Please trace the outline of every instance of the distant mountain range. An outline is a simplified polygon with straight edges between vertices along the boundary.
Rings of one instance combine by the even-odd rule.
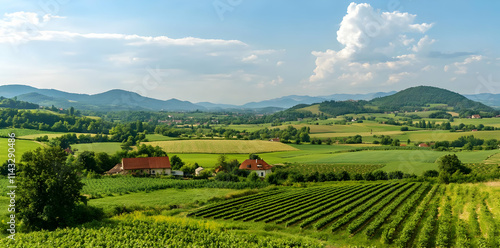
[[[372,93],[366,94],[335,94],[323,96],[303,96],[293,95],[257,102],[250,102],[242,105],[219,104],[207,102],[192,103],[188,101],[183,101],[176,99],[164,100],[160,100],[142,96],[136,93],[117,89],[93,95],[86,94],[70,93],[53,89],[39,89],[34,87],[23,85],[4,85],[0,87],[0,96],[11,98],[15,97],[19,100],[38,104],[42,106],[54,106],[62,108],[67,108],[74,107],[81,110],[112,111],[127,110],[178,111],[251,111],[265,113],[274,112],[292,107],[299,104],[310,104],[333,100],[337,101],[354,100],[371,100],[377,98],[393,95],[397,91]],[[490,106],[500,106],[500,95],[488,94],[479,94],[475,95],[464,95],[469,99],[483,103]]]

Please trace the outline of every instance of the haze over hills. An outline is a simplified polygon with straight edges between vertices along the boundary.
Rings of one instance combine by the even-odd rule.
[[[174,111],[257,111],[264,113],[275,112],[284,109],[290,108],[299,104],[311,104],[329,101],[363,100],[368,101],[375,99],[373,102],[383,104],[383,102],[394,104],[414,104],[408,101],[417,95],[421,95],[421,93],[415,93],[400,95],[410,89],[419,88],[417,87],[410,88],[397,93],[394,91],[363,94],[336,94],[321,96],[304,96],[292,95],[256,102],[252,102],[241,105],[221,104],[205,102],[192,103],[188,101],[182,101],[177,99],[161,100],[145,97],[133,92],[117,89],[93,95],[85,94],[71,93],[53,89],[40,89],[25,85],[4,85],[0,87],[0,96],[10,98],[15,97],[19,100],[38,104],[44,106],[53,106],[64,108],[74,107],[83,110],[100,110],[104,111],[133,110],[148,110],[159,111],[163,110]],[[488,94],[480,94],[476,95],[467,95],[468,98],[482,102],[492,106],[500,106],[500,95]],[[478,106],[464,100],[465,99],[461,99],[463,106]],[[396,96],[388,100],[382,100],[388,96]],[[456,97],[461,95],[454,93]]]

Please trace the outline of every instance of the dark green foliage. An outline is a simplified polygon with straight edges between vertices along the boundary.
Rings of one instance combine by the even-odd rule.
[[[34,151],[25,153],[22,158],[23,162],[22,169],[17,179],[18,186],[17,195],[18,199],[16,208],[28,231],[43,229],[48,229],[52,230],[58,227],[70,225],[75,222],[74,212],[78,204],[87,200],[79,194],[83,186],[75,168],[71,167],[66,164],[66,159],[67,153],[59,147],[50,147],[46,148],[39,148]]]
[[[440,171],[444,171],[450,175],[454,174],[457,170],[464,174],[469,174],[471,171],[471,169],[463,165],[462,163],[455,154],[450,154],[442,157],[438,159],[438,167]]]
[[[259,177],[255,171],[254,171],[250,173],[247,178],[247,181],[252,182],[257,182],[259,179],[260,181]]]
[[[11,99],[3,97],[0,96],[0,107],[3,108],[25,109],[38,109],[40,105],[32,103],[23,101],[21,101],[17,100],[17,98],[13,98]]]
[[[388,180],[389,178],[387,173],[383,171],[379,170],[373,172],[373,177],[374,175],[375,180]]]
[[[170,157],[170,162],[172,170],[180,170],[182,166],[183,167],[185,163],[181,160],[181,158],[176,155],[172,155],[174,156]]]
[[[322,102],[319,106],[319,110],[330,115],[335,116],[349,114],[366,113],[379,112],[374,110],[371,108],[365,108],[365,105],[369,105],[367,101],[359,100],[361,101],[328,101]]]
[[[437,177],[439,176],[439,172],[435,170],[426,170],[425,172],[424,170],[423,176],[426,177]]]
[[[401,171],[392,171],[388,173],[388,178],[391,179],[403,179],[404,175],[405,174]]]
[[[438,112],[431,113],[429,116],[429,118],[447,119],[452,118],[452,115],[444,111],[436,111]]]
[[[238,176],[235,175],[230,173],[227,173],[223,171],[224,172],[220,172],[215,176],[215,180],[220,181],[234,182],[238,182],[240,181]]]

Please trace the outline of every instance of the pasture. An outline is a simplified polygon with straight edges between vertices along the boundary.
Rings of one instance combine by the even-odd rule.
[[[20,160],[22,156],[22,154],[28,151],[33,150],[39,147],[42,147],[42,145],[36,142],[28,140],[21,140],[17,139],[15,142],[15,148],[16,162],[20,162]],[[8,139],[6,138],[0,138],[0,163],[1,163],[5,162],[8,158],[8,149],[10,148],[8,145]]]
[[[258,140],[245,141],[243,140],[177,140],[175,141],[142,142],[142,144],[158,146],[168,153],[202,153],[225,154],[239,154],[262,153],[270,152],[289,151],[297,150],[295,148],[279,142],[274,142]]]
[[[90,143],[74,144],[70,146],[75,150],[76,148],[75,154],[78,154],[84,151],[105,152],[109,154],[113,154],[121,150],[121,143],[119,142],[101,142],[97,143]]]
[[[57,132],[45,131],[36,130],[32,129],[12,128],[3,128],[5,129],[0,129],[0,136],[3,137],[7,137],[9,133],[15,133],[17,138],[25,138],[22,136],[27,136],[36,135],[35,139],[37,137],[39,137],[47,134],[58,134]],[[61,133],[64,134],[66,133]]]

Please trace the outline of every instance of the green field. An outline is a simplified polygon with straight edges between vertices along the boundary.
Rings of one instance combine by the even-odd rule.
[[[147,134],[146,137],[147,140],[150,141],[163,141],[174,140],[178,138],[167,137],[169,136],[164,136],[160,134]]]
[[[121,143],[117,142],[103,142],[101,143],[95,143],[75,144],[71,145],[72,149],[77,149],[76,154],[78,154],[84,151],[105,152],[109,154],[113,154],[121,150]]]
[[[296,149],[288,145],[282,143],[257,140],[248,141],[236,140],[179,140],[175,141],[143,142],[143,144],[162,147],[161,148],[168,153],[203,153],[226,154],[241,154],[258,153],[271,152],[297,150]]]
[[[167,189],[148,192],[133,193],[110,197],[95,199],[90,200],[88,204],[92,206],[100,207],[106,210],[112,209],[115,207],[125,207],[127,208],[134,207],[147,208],[145,207],[160,208],[175,205],[180,208],[186,207],[184,206],[196,202],[205,202],[214,197],[222,197],[231,194],[237,194],[246,190],[207,188],[185,189],[180,189],[170,188],[172,189]]]
[[[36,142],[27,140],[16,140],[15,143],[15,152],[16,162],[19,162],[22,156],[22,154],[28,151],[33,150],[37,148],[42,146],[42,145]],[[6,138],[0,138],[0,163],[2,163],[6,161],[8,157],[8,149],[10,148],[8,145],[8,139]]]
[[[295,171],[300,173],[304,175],[308,175],[314,173],[324,174],[332,172],[337,174],[344,171],[348,172],[351,176],[358,173],[361,174],[374,171],[384,167],[384,165],[370,164],[363,165],[361,164],[293,164],[287,166],[285,170],[291,171]]]
[[[413,142],[419,142],[442,141],[451,141],[456,140],[462,136],[468,136],[473,135],[474,137],[486,140],[491,139],[500,139],[500,131],[488,131],[466,132],[452,132],[441,130],[424,130],[420,131],[416,131],[406,132],[402,134],[391,136],[391,137],[399,139],[403,141],[409,139]]]
[[[18,138],[20,137],[34,135],[40,135],[35,137],[37,137],[42,136],[46,134],[62,134],[60,133],[48,131],[42,131],[31,129],[11,128],[6,128],[4,129],[0,129],[0,136],[4,136],[5,137],[10,133],[14,132]],[[66,133],[61,133],[64,134]]]

